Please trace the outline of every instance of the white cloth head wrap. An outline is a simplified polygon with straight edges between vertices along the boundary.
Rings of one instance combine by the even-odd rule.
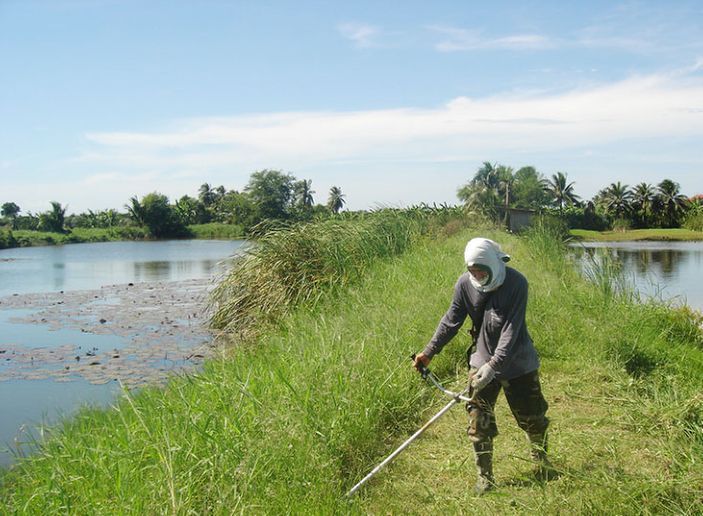
[[[490,239],[482,238],[474,238],[468,242],[465,251],[464,257],[467,267],[476,266],[483,266],[491,271],[489,282],[483,285],[479,282],[469,273],[470,279],[473,286],[481,292],[490,292],[496,289],[502,285],[505,279],[506,269],[505,263],[510,260],[510,256],[503,252],[498,244]]]

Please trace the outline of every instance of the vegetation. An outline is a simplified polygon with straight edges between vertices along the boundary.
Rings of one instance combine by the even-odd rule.
[[[0,228],[0,249],[10,248],[12,247],[16,247],[16,241],[13,233],[11,230],[7,229]]]
[[[265,169],[253,173],[243,191],[228,190],[222,185],[214,187],[207,183],[200,185],[197,198],[184,195],[173,203],[163,194],[152,192],[141,198],[133,195],[124,206],[124,213],[113,209],[66,215],[66,206],[52,200],[51,210],[37,215],[30,212],[20,216],[21,208],[14,202],[5,202],[1,208],[0,227],[5,226],[7,230],[23,230],[22,239],[3,238],[1,245],[8,247],[19,245],[40,245],[87,241],[80,236],[82,229],[104,229],[109,231],[93,232],[88,241],[92,241],[98,234],[102,240],[129,238],[240,238],[260,229],[262,225],[269,226],[283,222],[290,223],[327,218],[340,212],[345,202],[345,196],[337,185],[331,188],[328,205],[315,205],[311,180],[297,180],[293,175],[274,170]]]
[[[571,235],[575,238],[582,240],[597,241],[626,241],[649,240],[670,241],[703,240],[703,233],[683,228],[676,228],[674,229],[638,229],[623,231],[608,231],[602,232],[591,230],[574,229],[570,230]]]
[[[681,193],[679,184],[667,178],[655,186],[643,182],[632,188],[617,181],[600,190],[593,199],[584,201],[575,193],[575,181],[568,181],[566,173],[558,172],[547,179],[533,167],[522,167],[515,173],[511,167],[484,162],[469,182],[459,188],[457,194],[468,212],[482,214],[497,221],[508,219],[508,210],[512,208],[529,209],[542,214],[547,213],[565,220],[571,228],[603,231],[609,229],[622,231],[630,229],[657,228],[677,228],[683,225],[695,231],[703,225],[703,217],[696,217],[690,212],[702,201],[700,196],[688,198]]]
[[[209,223],[205,224],[188,225],[187,229],[189,234],[198,239],[236,239],[243,238],[245,234],[242,226],[218,223]]]
[[[484,228],[446,230],[452,221],[433,226],[421,211],[405,218],[382,212],[378,229],[391,239],[363,238],[354,255],[383,257],[375,261],[322,260],[312,244],[306,245],[301,226],[277,231],[281,242],[267,242],[265,252],[249,254],[284,272],[278,261],[291,266],[290,283],[299,285],[301,274],[311,274],[312,294],[293,288],[285,309],[273,308],[274,324],[208,364],[200,375],[173,379],[166,388],[129,393],[110,411],[85,411],[69,421],[43,445],[41,454],[22,462],[0,478],[0,513],[100,513],[118,510],[128,513],[292,514],[463,512],[468,508],[481,513],[606,513],[627,514],[694,513],[700,506],[703,483],[703,408],[703,340],[697,320],[690,314],[654,303],[639,304],[634,297],[582,281],[546,225],[521,238]],[[543,360],[543,381],[552,419],[552,457],[562,477],[545,485],[529,478],[526,445],[500,402],[501,434],[496,456],[497,494],[476,499],[468,490],[473,473],[470,447],[462,431],[465,416],[461,410],[453,411],[349,503],[343,494],[446,401],[424,385],[410,367],[409,354],[423,347],[447,305],[455,279],[462,271],[461,254],[467,238],[481,234],[499,240],[513,257],[513,264],[530,278],[531,290],[528,323]],[[463,357],[468,336],[463,333],[432,364],[433,369],[450,384],[464,377]],[[322,223],[332,250],[348,245],[334,239],[353,238],[353,222],[368,231],[366,217],[350,217],[350,226],[338,228]],[[432,234],[455,234],[448,239],[418,237],[430,227],[443,229]],[[244,274],[252,288],[260,288],[258,276]]]
[[[241,335],[248,335],[261,329],[262,324],[274,321],[300,304],[315,301],[322,293],[334,288],[340,288],[358,279],[377,259],[401,254],[420,233],[421,226],[417,217],[413,217],[414,212],[399,212],[392,210],[383,210],[361,218],[331,219],[309,224],[300,224],[271,229],[257,240],[257,245],[249,248],[238,264],[214,291],[214,300],[217,308],[213,317],[213,327]]]

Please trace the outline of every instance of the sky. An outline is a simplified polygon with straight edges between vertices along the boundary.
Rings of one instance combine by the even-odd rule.
[[[242,191],[254,171],[274,168],[311,181],[316,203],[325,203],[331,186],[341,187],[350,209],[458,202],[456,193],[485,161],[513,167],[533,166],[547,178],[563,171],[579,196],[587,200],[612,182],[657,184],[664,179],[676,180],[686,196],[703,192],[703,3],[699,1],[508,1],[438,0],[428,1],[70,0],[0,0],[0,203],[15,202],[25,213],[47,211],[51,200],[68,206],[68,213],[113,208],[122,211],[129,198],[157,191],[174,201],[184,195],[195,196],[202,183]]]

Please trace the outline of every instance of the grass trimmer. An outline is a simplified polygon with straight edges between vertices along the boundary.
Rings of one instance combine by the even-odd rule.
[[[474,403],[474,400],[465,395],[469,392],[469,387],[458,393],[449,390],[443,387],[435,375],[428,368],[419,363],[419,371],[424,379],[430,382],[443,393],[453,399],[446,405],[409,438],[403,443],[351,489],[347,494],[348,497],[353,496],[357,490],[381,470],[385,466],[393,460],[411,444],[416,439],[435,422],[439,419],[456,404],[462,401]],[[411,359],[415,360],[415,355],[412,355]]]

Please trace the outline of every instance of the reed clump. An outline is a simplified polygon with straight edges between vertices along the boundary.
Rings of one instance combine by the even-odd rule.
[[[419,236],[450,224],[456,225],[460,212],[450,209],[441,209],[422,206],[405,210],[383,209],[367,214],[356,214],[310,223],[295,224],[271,228],[256,240],[235,263],[229,273],[214,290],[212,299],[213,315],[211,321],[213,327],[241,338],[251,337],[269,323],[275,322],[292,309],[302,304],[315,304],[324,292],[345,287],[359,280],[375,261],[399,255],[409,248]]]

